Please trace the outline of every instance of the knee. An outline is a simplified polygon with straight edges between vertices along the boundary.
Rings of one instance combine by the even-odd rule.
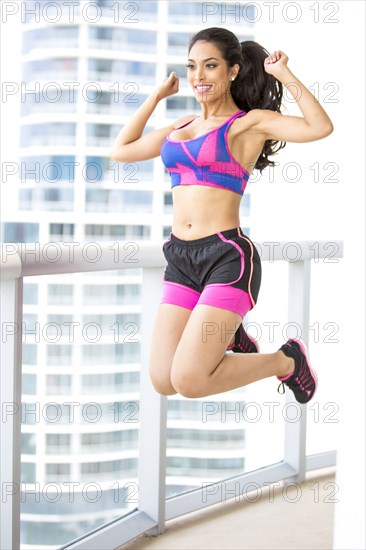
[[[199,379],[198,379],[197,375],[193,375],[193,373],[186,373],[178,371],[173,371],[171,377],[171,383],[177,393],[187,398],[194,398],[203,397],[206,395],[204,389],[204,381]]]
[[[177,393],[177,392],[171,383],[170,380],[158,374],[154,373],[151,369],[149,373],[151,381],[156,392],[162,395],[168,396],[169,395],[173,395]]]

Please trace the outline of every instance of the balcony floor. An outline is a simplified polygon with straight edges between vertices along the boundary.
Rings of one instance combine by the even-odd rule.
[[[238,502],[230,500],[167,522],[166,532],[158,537],[143,536],[128,544],[121,546],[118,550],[156,549],[177,550],[197,549],[218,550],[250,549],[273,550],[313,550],[332,550],[334,502],[337,498],[337,487],[335,483],[335,468],[330,468],[308,473],[303,484],[289,488],[283,497],[282,485],[269,492],[268,488],[263,488],[261,495],[257,502],[249,502],[242,499]]]

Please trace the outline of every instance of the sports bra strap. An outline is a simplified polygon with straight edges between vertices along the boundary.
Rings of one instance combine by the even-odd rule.
[[[242,115],[247,113],[243,110],[240,110],[232,115],[226,122],[226,124],[230,124],[232,121],[234,119],[241,116],[244,116]]]
[[[173,129],[174,132],[176,130],[182,128],[189,124],[194,120],[199,117],[198,116],[198,115],[196,116],[192,119],[187,122],[182,124],[182,125],[178,127]]]

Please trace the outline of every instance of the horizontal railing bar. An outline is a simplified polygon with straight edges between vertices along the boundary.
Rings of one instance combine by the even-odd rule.
[[[1,280],[7,280],[16,279],[21,277],[22,269],[22,264],[20,255],[16,253],[9,256],[5,258],[3,255],[1,249],[0,254],[0,266]]]
[[[306,471],[310,471],[329,467],[336,466],[337,460],[337,453],[334,449],[333,451],[329,451],[321,453],[306,456]]]
[[[126,515],[103,527],[97,528],[94,532],[86,534],[85,536],[69,543],[61,547],[60,550],[100,550],[101,548],[110,549],[117,548],[122,545],[149,531],[156,526],[156,522],[143,512],[139,511],[135,511]]]
[[[195,490],[166,499],[166,521],[182,515],[219,503],[232,498],[241,498],[246,487],[248,492],[255,490],[255,489],[296,475],[296,471],[288,464],[284,462],[276,464],[224,480],[216,482],[208,482],[203,486]]]
[[[10,279],[25,276],[30,276],[103,271],[152,267],[161,267],[166,264],[162,249],[163,241],[131,240],[129,241],[88,241],[82,242],[72,241],[68,242],[28,243],[3,243],[0,255],[0,263],[1,275],[3,279]],[[257,248],[262,261],[281,261],[296,262],[308,260],[333,262],[343,257],[343,241],[265,241],[253,242]]]

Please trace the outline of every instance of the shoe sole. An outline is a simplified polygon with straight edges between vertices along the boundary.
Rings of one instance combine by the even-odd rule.
[[[315,388],[313,394],[309,400],[310,401],[314,396],[317,390],[318,384],[318,379],[316,373],[312,368],[308,357],[307,348],[305,342],[298,338],[291,338],[290,340],[297,342],[302,352],[305,357],[307,364],[308,367],[313,378],[315,382]]]

